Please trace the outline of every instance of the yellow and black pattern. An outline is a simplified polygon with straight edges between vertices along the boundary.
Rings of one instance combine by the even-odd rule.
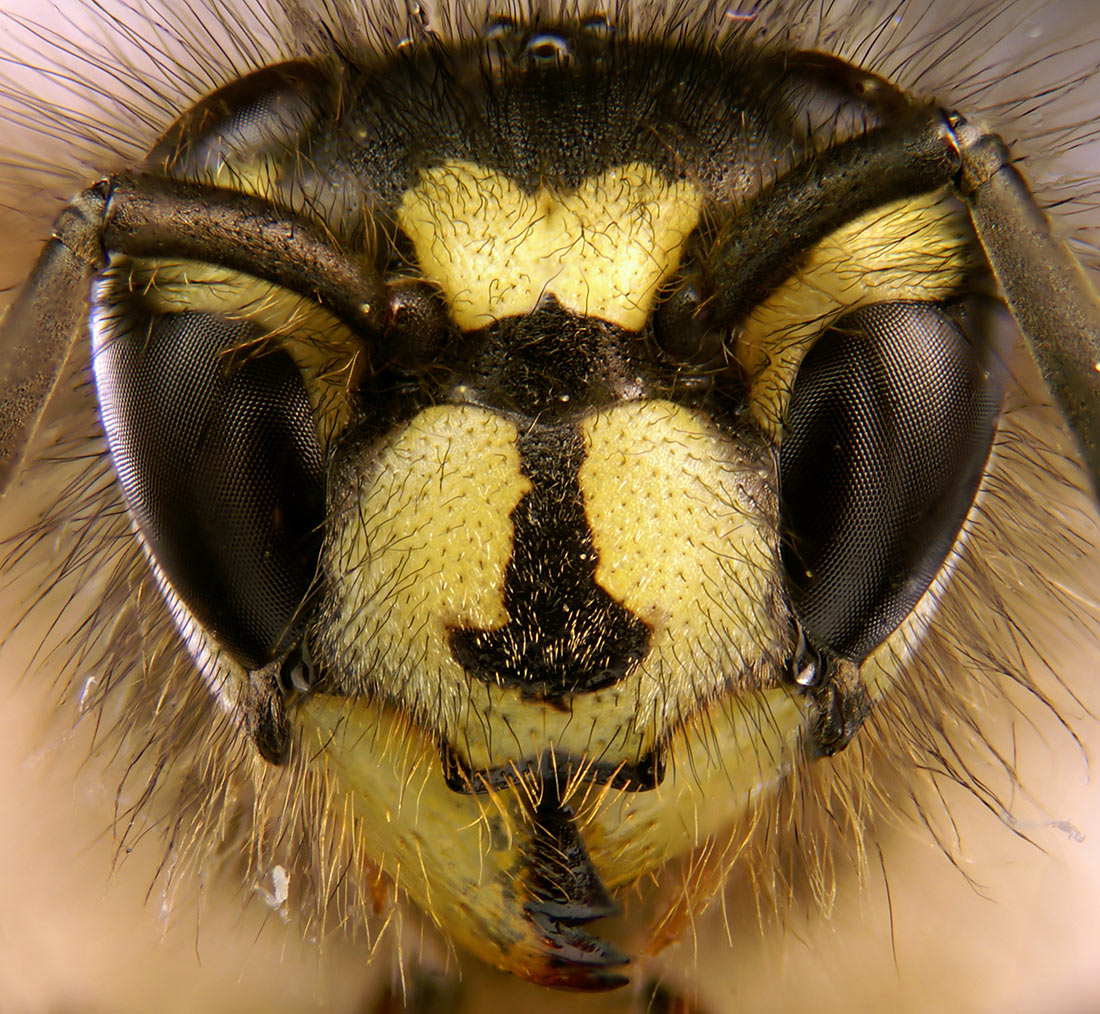
[[[104,226],[104,263],[95,269],[89,316],[96,395],[113,466],[154,580],[251,774],[257,820],[256,853],[318,814],[318,842],[302,844],[318,888],[371,907],[387,877],[452,938],[491,964],[545,985],[604,990],[626,983],[631,955],[593,928],[638,887],[682,861],[703,874],[657,913],[656,939],[708,900],[721,876],[777,824],[782,793],[838,772],[831,788],[856,815],[860,797],[843,751],[855,740],[886,765],[923,761],[918,723],[861,731],[911,678],[906,665],[936,624],[936,604],[980,515],[1006,374],[995,283],[950,173],[877,191],[844,159],[887,157],[902,127],[920,165],[958,156],[940,112],[845,64],[728,32],[636,32],[603,16],[541,19],[502,19],[340,59],[296,59],[234,81],[183,115],[123,183],[174,211],[199,194],[246,238],[185,241]],[[289,262],[241,268],[257,223],[285,239]],[[928,693],[964,725],[971,699],[941,680]],[[331,298],[330,278],[367,280],[345,303]],[[302,236],[324,254],[302,274]],[[790,219],[777,218],[775,194],[790,193]]]
[[[239,192],[321,224],[349,256],[380,271],[383,306],[365,305],[366,331],[241,275],[219,275],[200,263],[116,256],[92,314],[105,425],[136,520],[178,619],[230,710],[243,712],[261,755],[284,763],[295,750],[319,745],[335,796],[344,794],[365,829],[364,854],[399,882],[452,935],[488,960],[544,983],[600,988],[620,983],[625,957],[581,927],[615,910],[607,886],[632,882],[707,841],[745,812],[748,799],[797,763],[802,752],[834,753],[855,734],[872,703],[857,669],[916,599],[882,608],[874,580],[928,582],[954,539],[974,492],[974,467],[941,522],[938,554],[927,577],[899,550],[867,582],[872,600],[806,606],[807,627],[788,591],[793,553],[780,451],[789,404],[806,350],[857,309],[877,305],[924,306],[981,298],[963,214],[937,189],[863,213],[809,244],[742,319],[722,320],[716,308],[739,277],[716,273],[727,224],[754,200],[766,200],[770,181],[760,170],[748,171],[762,149],[774,152],[769,172],[781,180],[821,140],[799,122],[797,107],[777,84],[771,55],[732,43],[726,49],[614,37],[568,21],[533,29],[504,23],[484,38],[451,48],[425,44],[406,57],[360,68],[292,64],[261,73],[206,102],[158,146],[149,168],[186,182]],[[184,472],[157,433],[198,434],[194,475],[161,507],[163,488]],[[189,369],[200,388],[180,409],[163,407],[166,385]],[[226,515],[224,502],[273,504],[269,521]],[[817,630],[856,624],[859,632],[833,646]],[[303,378],[288,395],[268,391],[268,375]],[[885,535],[926,554],[923,534]],[[888,495],[909,496],[906,464]],[[304,405],[314,415],[311,433],[295,432]],[[965,453],[978,468],[991,437]],[[460,90],[443,87],[446,74],[463,80]]]

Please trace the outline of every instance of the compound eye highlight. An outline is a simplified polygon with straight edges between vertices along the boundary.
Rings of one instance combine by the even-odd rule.
[[[825,330],[804,358],[793,386],[780,453],[782,562],[789,594],[804,631],[813,643],[858,663],[883,642],[916,605],[943,564],[972,505],[991,444],[1002,389],[1001,366],[982,324],[960,306],[892,301],[854,310]]]
[[[193,616],[239,664],[250,670],[262,667],[285,649],[301,605],[313,581],[321,542],[325,500],[324,463],[304,382],[290,353],[272,344],[254,324],[199,311],[155,316],[137,326],[127,313],[116,311],[96,315],[94,365],[99,401],[112,458],[132,517],[157,568]]]

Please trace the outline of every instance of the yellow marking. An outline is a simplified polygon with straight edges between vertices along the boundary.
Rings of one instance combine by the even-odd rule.
[[[640,330],[645,324],[659,286],[677,269],[686,240],[698,222],[703,197],[693,185],[685,182],[669,184],[650,166],[635,162],[586,180],[576,191],[561,194],[544,188],[529,196],[499,172],[467,162],[452,162],[422,172],[419,183],[406,193],[398,212],[398,222],[413,243],[422,273],[445,291],[453,321],[464,330],[481,328],[500,318],[531,312],[543,297],[552,293],[566,310],[606,319],[628,330]]]
[[[502,688],[472,681],[466,684],[470,711],[455,730],[452,746],[456,756],[476,771],[534,759],[550,751],[595,759],[614,765],[639,760],[653,747],[661,731],[648,720],[651,716],[637,716],[637,681],[626,680],[601,690],[572,697],[566,707],[525,697],[519,687]]]
[[[666,775],[660,786],[648,792],[618,792],[593,799],[590,810],[578,810],[578,824],[584,826],[584,842],[607,887],[631,884],[673,858],[701,846],[749,818],[762,798],[788,773],[798,757],[805,718],[803,701],[793,692],[781,687],[768,690],[724,697],[698,713],[672,737],[666,756]]]
[[[965,216],[954,201],[933,193],[893,203],[862,216],[828,236],[815,247],[797,274],[759,305],[742,326],[737,353],[752,382],[750,405],[753,415],[773,440],[781,440],[783,415],[800,362],[824,327],[839,314],[883,300],[940,300],[954,293],[974,268],[973,236]]]
[[[624,404],[592,415],[581,424],[588,455],[578,476],[598,557],[595,580],[652,628],[650,652],[623,680],[598,692],[575,695],[565,708],[525,697],[520,688],[495,686],[470,677],[449,652],[449,630],[458,627],[498,629],[509,619],[503,602],[504,573],[512,552],[512,511],[531,485],[521,471],[513,424],[481,408],[440,406],[426,411],[383,446],[365,449],[344,501],[332,511],[335,538],[324,559],[332,586],[325,654],[336,660],[346,692],[382,695],[439,735],[475,770],[524,762],[550,749],[611,764],[636,762],[700,709],[728,690],[757,689],[774,678],[767,663],[786,646],[775,566],[775,496],[770,481],[699,413],[665,402]]]
[[[481,408],[448,406],[427,409],[369,453],[352,491],[330,514],[336,538],[326,560],[335,607],[331,651],[354,669],[369,674],[385,691],[407,695],[410,705],[426,699],[453,717],[466,695],[466,678],[450,654],[447,633],[450,627],[498,628],[508,621],[503,599],[504,572],[512,551],[512,511],[531,485],[521,471],[514,424]]]
[[[588,454],[578,474],[597,557],[596,582],[650,627],[650,650],[642,664],[645,675],[639,698],[642,713],[687,716],[693,700],[707,700],[722,686],[755,687],[779,640],[775,618],[782,610],[775,576],[777,503],[772,476],[760,473],[761,464],[749,461],[700,414],[667,402],[636,402],[588,417],[582,428]]]
[[[538,938],[522,914],[522,900],[512,893],[518,885],[521,838],[514,832],[519,810],[512,799],[494,811],[493,818],[505,833],[487,833],[486,800],[453,792],[444,782],[436,748],[424,734],[385,705],[318,695],[305,700],[291,718],[303,730],[303,746],[337,797],[349,800],[360,825],[370,831],[360,837],[362,849],[378,868],[400,871],[400,886],[451,935],[490,963],[541,963]]]

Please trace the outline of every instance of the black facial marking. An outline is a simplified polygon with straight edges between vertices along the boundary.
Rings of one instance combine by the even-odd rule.
[[[571,807],[560,803],[552,786],[547,784],[536,812],[535,832],[532,837],[532,846],[526,856],[530,869],[529,881],[535,898],[525,906],[530,914],[537,913],[566,924],[575,924],[614,914],[617,908],[593,867],[574,824]]]
[[[449,336],[433,375],[424,377],[423,404],[468,403],[546,423],[581,419],[595,409],[648,399],[665,399],[701,411],[740,430],[744,427],[745,384],[736,363],[721,359],[722,334],[716,330],[694,341],[708,345],[699,362],[673,362],[659,346],[652,322],[641,332],[629,331],[609,321],[564,309],[553,295],[548,295],[529,313],[503,318],[482,329]],[[670,340],[669,328],[682,328],[682,321],[665,322],[664,340]]]
[[[649,628],[599,587],[595,580],[596,555],[576,475],[584,457],[583,441],[575,427],[569,424],[534,425],[518,439],[524,470],[533,486],[510,515],[514,526],[513,554],[505,573],[504,601],[510,620],[498,630],[455,629],[449,634],[453,656],[472,675],[494,685],[522,687],[529,695],[552,700],[574,693],[593,691],[621,680],[648,651]]]
[[[628,957],[582,928],[586,923],[615,914],[618,910],[591,861],[575,823],[571,806],[562,802],[556,779],[543,782],[543,791],[535,812],[530,844],[524,851],[524,875],[531,897],[524,907],[527,915],[543,935],[548,953],[548,967],[538,978],[547,984],[586,989],[612,989],[628,981],[616,968],[629,962]]]
[[[535,758],[473,770],[450,748],[444,745],[441,750],[441,761],[445,780],[451,790],[464,794],[483,794],[512,787],[519,780],[538,779],[544,781],[555,778],[567,782],[580,773],[593,784],[608,784],[613,788],[631,792],[652,790],[662,783],[666,768],[664,749],[659,747],[632,762],[599,761],[558,751],[544,753]]]
[[[773,135],[789,135],[799,127],[777,107],[774,65],[755,53],[728,48],[725,61],[701,50],[670,47],[659,41],[621,40],[557,25],[536,35],[524,30],[469,42],[445,54],[429,46],[410,50],[389,63],[348,75],[345,108],[335,139],[326,146],[319,136],[312,153],[318,165],[332,160],[367,181],[383,203],[396,202],[424,166],[447,160],[473,161],[504,172],[527,192],[534,192],[549,179],[567,188],[626,160],[641,160],[656,166],[671,179],[682,177],[687,166],[702,168],[702,185],[720,191],[756,176],[756,164],[782,152]],[[432,120],[432,144],[409,143],[408,110]]]
[[[465,334],[456,351],[451,389],[439,392],[444,400],[455,400],[454,388],[463,390],[462,400],[471,400],[499,411],[512,412],[544,422],[549,418],[576,418],[578,414],[643,395],[651,397],[667,372],[658,366],[639,336],[598,318],[576,314],[564,309],[553,296],[547,296],[532,313],[504,318],[483,329]]]

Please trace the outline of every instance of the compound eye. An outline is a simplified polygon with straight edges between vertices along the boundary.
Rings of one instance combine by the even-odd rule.
[[[971,507],[990,448],[1001,391],[1001,370],[989,342],[961,309],[928,303],[895,302],[873,305],[848,314],[824,332],[805,357],[794,383],[780,452],[782,557],[789,594],[805,633],[815,643],[853,661],[861,661],[889,635],[917,604],[946,558]]]
[[[235,660],[248,669],[260,668],[284,650],[298,611],[314,579],[324,519],[324,466],[304,382],[290,354],[268,342],[257,326],[208,313],[188,312],[148,318],[148,327],[135,327],[125,314],[97,318],[94,365],[99,401],[113,461],[133,517],[160,572],[195,618]]]

